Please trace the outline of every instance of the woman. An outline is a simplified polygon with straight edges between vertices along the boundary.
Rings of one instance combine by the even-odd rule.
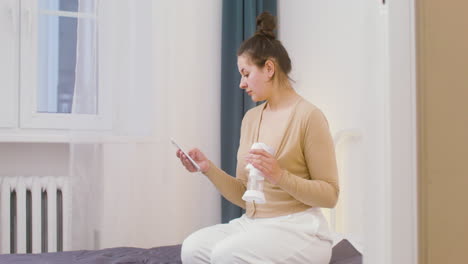
[[[241,77],[240,87],[256,102],[262,101],[266,102],[248,111],[242,121],[236,178],[230,176],[216,166],[198,149],[191,150],[189,154],[199,166],[202,173],[206,175],[226,199],[247,210],[244,215],[225,224],[204,228],[190,235],[184,242],[182,248],[182,263],[328,263],[331,256],[332,241],[329,237],[327,223],[320,211],[321,207],[331,208],[335,206],[339,193],[337,169],[334,148],[327,121],[320,109],[299,96],[292,87],[288,75],[291,70],[291,62],[287,52],[273,32],[276,26],[276,19],[267,11],[257,17],[257,33],[241,45],[238,52],[238,67]],[[245,191],[249,172],[244,168],[250,163],[265,175],[264,191],[266,203],[245,202],[242,198]],[[264,150],[249,150],[254,142],[262,142],[276,150],[273,156]],[[176,154],[189,172],[197,171],[180,149]]]

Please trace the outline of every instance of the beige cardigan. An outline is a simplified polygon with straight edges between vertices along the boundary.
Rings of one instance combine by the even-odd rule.
[[[248,172],[245,168],[246,164],[244,159],[253,143],[257,141],[262,114],[266,103],[249,110],[245,115],[242,122],[240,143],[237,155],[237,167],[236,178],[232,177],[211,163],[210,168],[205,174],[227,200],[245,209],[247,216],[260,218],[280,216],[303,211],[311,207],[322,207],[331,208],[335,206],[339,194],[338,177],[334,145],[329,129],[328,123],[321,110],[301,97],[294,107],[289,117],[285,131],[271,131],[271,133],[282,133],[282,139],[276,147],[275,156],[284,172],[277,186],[265,181],[264,191],[266,200],[266,204],[257,204],[243,201],[242,196],[246,189]]]

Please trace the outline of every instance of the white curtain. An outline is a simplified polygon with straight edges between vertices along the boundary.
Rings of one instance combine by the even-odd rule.
[[[78,132],[71,132],[69,171],[72,194],[71,220],[69,230],[71,230],[71,248],[64,250],[95,249],[99,242],[98,227],[100,216],[100,207],[102,183],[101,171],[102,145],[97,141],[84,142]],[[75,82],[71,114],[88,115],[97,114],[98,89],[97,80],[97,64],[98,56],[97,43],[98,9],[97,1],[92,0],[78,0],[77,38],[76,51]]]
[[[102,155],[102,146],[97,143],[84,143],[77,140],[75,142],[71,142],[69,150],[70,152],[70,168],[72,199],[71,218],[69,230],[71,230],[71,240],[70,242],[71,248],[64,250],[96,249],[99,242],[99,229],[102,195],[102,169],[101,165]]]
[[[88,18],[87,15],[97,17],[97,5],[95,0],[78,0],[78,12],[79,16],[77,20],[77,34],[75,80],[74,92],[72,108],[72,112],[76,114],[97,114],[97,98],[98,94],[97,87],[97,43],[96,39],[97,35],[97,23],[95,18]]]
[[[138,158],[151,155],[151,139],[154,132],[154,115],[151,50],[151,1],[113,0],[79,0],[79,12],[83,14],[95,14],[96,19],[86,18],[78,19],[77,44],[76,76],[72,114],[97,114],[98,110],[99,85],[112,87],[113,115],[112,130],[103,132],[75,131],[71,132],[70,157],[70,171],[72,186],[72,250],[98,249],[110,244],[118,232],[128,235],[127,230],[133,230],[129,221],[139,213],[144,217],[145,210],[128,211],[128,203],[141,204],[143,199],[138,191],[132,192],[132,177],[150,172],[144,169],[151,167],[152,161]],[[150,143],[141,145],[142,141]],[[114,246],[124,246],[121,243]]]

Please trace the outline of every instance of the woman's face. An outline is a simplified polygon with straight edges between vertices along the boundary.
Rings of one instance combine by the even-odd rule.
[[[242,56],[238,56],[238,69],[241,75],[240,88],[246,91],[251,98],[255,102],[266,100],[269,98],[271,90],[270,87],[271,86],[269,81],[270,79],[268,72],[266,69],[268,67],[259,68],[254,64],[252,64],[249,57],[245,55],[240,55]]]

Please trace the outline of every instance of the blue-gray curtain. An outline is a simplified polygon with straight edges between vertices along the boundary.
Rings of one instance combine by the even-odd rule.
[[[276,16],[277,12],[277,0],[223,0],[222,21],[222,49],[221,106],[221,168],[234,177],[236,173],[237,151],[239,144],[241,122],[244,115],[249,109],[255,106],[249,96],[239,88],[240,79],[240,75],[237,68],[237,51],[242,42],[252,36],[256,30],[256,17],[264,11],[268,11]],[[239,207],[222,198],[222,222],[225,223],[242,215],[243,210]]]

